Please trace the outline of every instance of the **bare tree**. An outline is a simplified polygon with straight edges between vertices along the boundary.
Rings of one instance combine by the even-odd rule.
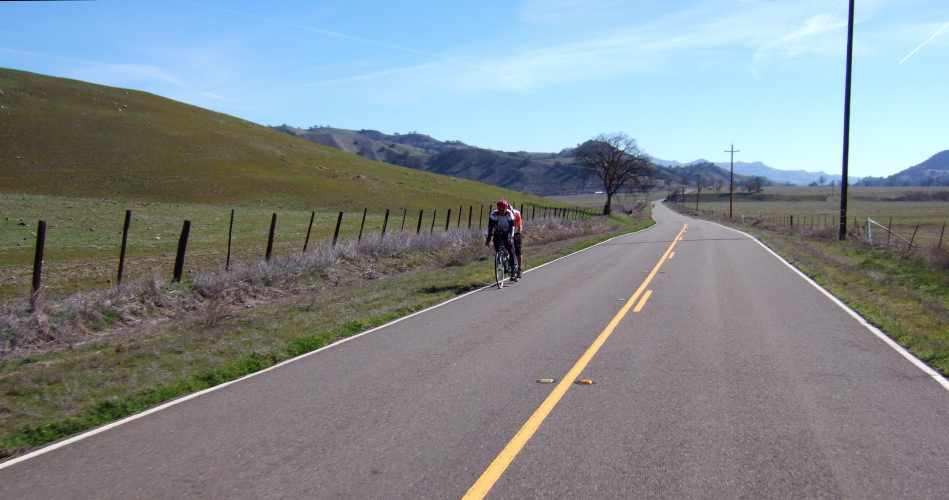
[[[641,190],[650,183],[652,172],[649,156],[638,147],[636,140],[621,132],[610,134],[602,134],[579,146],[575,151],[575,160],[585,167],[584,183],[594,176],[602,182],[606,199],[604,207],[604,215],[610,215],[612,197],[624,188],[630,192]]]
[[[760,182],[757,177],[751,177],[746,180],[744,184],[744,188],[746,189],[748,193],[760,192],[761,188]]]

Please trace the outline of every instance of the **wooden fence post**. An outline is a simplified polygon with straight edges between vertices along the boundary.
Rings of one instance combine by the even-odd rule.
[[[404,209],[403,214],[402,224],[400,229],[400,233],[404,231],[404,228],[406,220],[407,213],[407,209]]]
[[[461,218],[462,218],[463,206],[459,206],[458,216],[456,228],[460,228]]]
[[[275,235],[275,231],[277,219],[277,214],[273,212],[272,219],[268,239],[268,243],[266,252],[265,257],[265,261],[269,263],[271,259]]]
[[[344,212],[340,210],[337,222],[332,243],[332,247],[335,248],[337,243]]]
[[[358,234],[357,244],[361,243],[361,238],[362,238],[364,226],[368,209],[369,208],[365,208],[360,227],[359,236]]]
[[[943,239],[944,234],[945,230],[946,224],[944,223],[941,230],[939,242],[937,248],[937,250],[940,250]]]
[[[446,232],[449,230],[451,217],[451,208],[449,208],[447,214],[446,218],[445,231]]]
[[[37,227],[37,236],[34,263],[32,287],[30,302],[30,309],[31,313],[35,313],[39,309],[42,274],[42,269],[45,246],[46,221],[40,220]]]
[[[472,226],[473,206],[469,205],[469,209],[468,226],[469,231],[472,227]]]
[[[909,245],[908,252],[912,252],[913,243],[919,227],[918,223],[911,238]]]
[[[390,210],[386,209],[382,231],[381,235],[380,240],[384,239],[390,214]]]
[[[434,234],[433,233],[437,215],[437,209],[433,209],[433,213],[432,222],[430,230],[430,235]]]
[[[182,276],[188,238],[190,233],[191,221],[189,220],[184,220],[183,226],[178,245],[175,263],[172,283],[176,283],[180,282]]]
[[[124,263],[126,254],[128,235],[131,219],[131,210],[126,210],[126,212],[123,229],[123,233],[117,279],[117,286],[121,286],[124,269]]]
[[[235,209],[232,209],[231,212],[228,239],[227,253],[225,269],[226,272],[229,271],[229,267],[231,254],[231,249],[233,229]]]
[[[306,253],[308,245],[308,242],[310,238],[311,232],[315,217],[315,211],[312,211],[311,216],[310,222],[308,228],[302,253]]]
[[[420,209],[417,227],[417,235],[421,234],[420,233],[423,218],[423,214],[424,210]]]

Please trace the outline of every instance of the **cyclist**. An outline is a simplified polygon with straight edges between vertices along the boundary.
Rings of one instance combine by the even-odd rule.
[[[511,211],[513,212],[515,221],[514,225],[513,246],[517,264],[516,271],[516,278],[520,279],[522,270],[522,242],[523,220],[520,211],[511,206]]]
[[[515,256],[513,246],[513,240],[515,228],[515,217],[507,201],[503,199],[496,202],[497,210],[492,211],[489,217],[488,232],[486,237],[485,246],[488,246],[493,236],[494,247],[496,252],[503,248],[508,254],[511,267],[510,271],[512,278],[512,282],[518,280],[514,275]]]

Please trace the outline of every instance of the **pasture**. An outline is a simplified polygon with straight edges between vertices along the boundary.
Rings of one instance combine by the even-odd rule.
[[[937,246],[945,224],[949,222],[949,201],[900,201],[910,193],[925,193],[934,194],[948,190],[944,187],[848,187],[847,219],[848,230],[859,228],[860,234],[865,237],[868,218],[888,227],[892,224],[892,231],[909,240],[918,226],[914,245]],[[732,209],[732,217],[739,220],[760,219],[782,221],[789,224],[792,215],[796,227],[816,228],[838,228],[840,209],[840,187],[825,187],[767,186],[761,193],[735,193]],[[726,188],[722,193],[704,189],[698,199],[698,209],[713,220],[727,218],[729,211],[729,196]],[[679,204],[687,208],[696,209],[696,191],[685,193]],[[874,237],[886,238],[886,231],[874,226],[872,230]],[[943,240],[943,247],[949,245],[949,241]]]

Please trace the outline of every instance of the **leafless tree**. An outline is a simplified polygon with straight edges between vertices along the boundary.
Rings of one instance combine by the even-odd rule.
[[[610,215],[612,198],[623,188],[633,193],[651,184],[652,170],[649,156],[637,145],[636,140],[621,132],[610,134],[602,134],[579,146],[575,152],[575,160],[585,167],[584,183],[595,177],[602,183],[606,197],[604,208],[604,215]]]

